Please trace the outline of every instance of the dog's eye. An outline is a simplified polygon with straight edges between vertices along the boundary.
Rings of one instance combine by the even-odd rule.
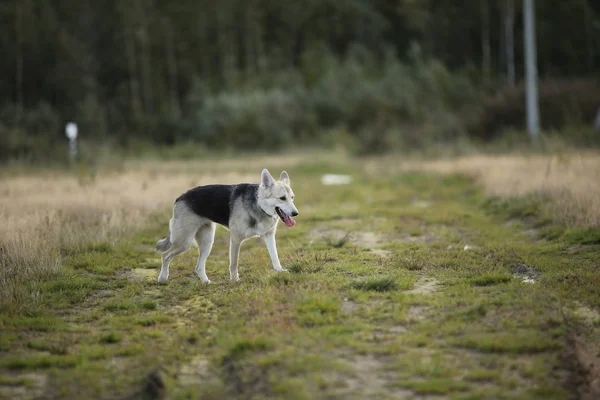
[[[285,201],[286,200],[286,196],[282,196],[281,198],[280,196],[280,200]]]

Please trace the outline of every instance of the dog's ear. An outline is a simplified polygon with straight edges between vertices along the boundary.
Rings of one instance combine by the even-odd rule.
[[[274,184],[275,182],[273,178],[267,169],[263,169],[262,173],[261,174],[261,186],[263,186],[263,188],[271,188]]]
[[[288,174],[286,171],[282,171],[281,175],[280,176],[279,180],[285,184],[289,185],[290,183],[290,179]]]

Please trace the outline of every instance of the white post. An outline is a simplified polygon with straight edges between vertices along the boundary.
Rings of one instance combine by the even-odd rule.
[[[76,140],[78,135],[78,130],[77,125],[73,122],[68,122],[65,128],[66,135],[69,140],[71,162],[75,162],[77,158],[77,144]]]
[[[540,122],[539,115],[538,84],[536,53],[535,25],[534,4],[534,0],[524,0],[523,5],[525,34],[524,35],[525,58],[526,80],[526,97],[527,125],[528,131],[533,144],[537,145],[539,141]]]

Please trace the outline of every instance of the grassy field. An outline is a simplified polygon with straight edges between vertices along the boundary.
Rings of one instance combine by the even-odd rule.
[[[400,158],[357,160],[335,157],[303,156],[190,162],[126,162],[119,171],[39,174],[4,172],[0,181],[0,218],[0,285],[0,398],[203,399],[340,399],[542,399],[596,398],[600,393],[600,228],[588,219],[572,217],[592,212],[589,201],[565,218],[552,214],[565,198],[548,196],[547,185],[529,185],[531,190],[495,192],[490,175],[496,160],[466,170],[463,164],[403,163]],[[276,175],[284,168],[290,173],[300,215],[294,228],[280,226],[277,238],[280,258],[288,273],[273,272],[265,246],[255,239],[243,243],[240,261],[240,282],[229,282],[227,232],[219,227],[206,270],[213,283],[204,286],[193,272],[198,251],[194,248],[173,261],[169,283],[157,284],[161,256],[153,250],[155,242],[167,234],[172,200],[192,185],[214,182],[257,181],[264,166]],[[323,173],[345,173],[354,177],[350,185],[324,186],[320,180]],[[596,163],[573,176],[583,179],[598,175]],[[529,173],[504,174],[526,181]],[[517,194],[525,197],[492,198]]]

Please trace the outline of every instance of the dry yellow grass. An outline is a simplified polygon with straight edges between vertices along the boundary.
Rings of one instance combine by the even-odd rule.
[[[418,170],[445,174],[462,173],[476,178],[483,186],[487,194],[491,196],[507,197],[537,195],[543,196],[549,200],[546,204],[549,212],[553,218],[570,226],[600,226],[600,154],[592,152],[582,153],[562,154],[557,156],[549,155],[510,155],[498,156],[480,155],[447,160],[404,162],[397,166],[403,170]]]
[[[160,168],[143,169],[138,166],[129,166],[126,172],[101,174],[84,184],[76,176],[66,173],[49,173],[31,176],[4,177],[0,182],[0,284],[1,289],[0,304],[23,302],[23,284],[34,279],[43,279],[56,272],[60,264],[60,251],[101,240],[115,241],[123,234],[143,227],[152,212],[169,208],[176,196],[191,187],[199,184],[216,182],[231,183],[254,179],[254,175],[226,172],[215,175],[171,171],[167,173],[159,172]]]

